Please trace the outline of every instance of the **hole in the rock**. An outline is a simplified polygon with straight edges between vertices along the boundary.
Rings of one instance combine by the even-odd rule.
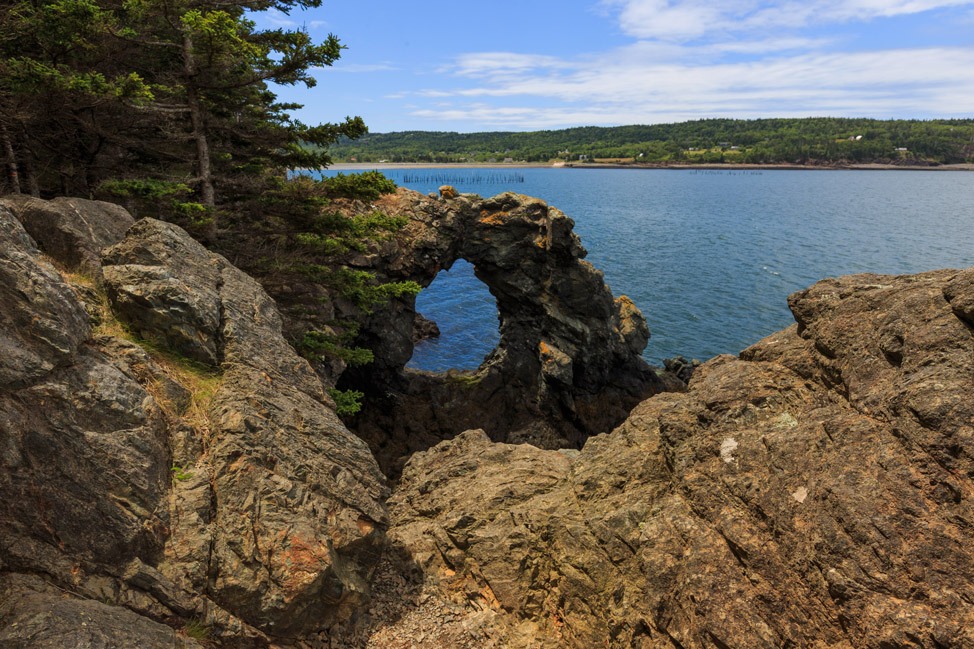
[[[478,369],[484,358],[497,346],[499,340],[497,303],[486,286],[475,276],[472,264],[461,259],[455,262],[449,271],[441,271],[430,285],[419,294],[416,301],[416,311],[437,324],[441,336],[419,341],[407,366],[416,369],[441,372],[451,369],[468,370]]]

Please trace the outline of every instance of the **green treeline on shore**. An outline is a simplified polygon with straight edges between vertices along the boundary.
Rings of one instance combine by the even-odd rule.
[[[354,141],[343,137],[328,149],[333,159],[348,162],[429,162],[438,163],[522,161],[526,162],[585,161],[691,164],[695,163],[810,164],[872,163],[943,164],[974,162],[974,119],[928,120],[882,120],[859,118],[782,118],[778,119],[708,119],[670,124],[575,128],[529,132],[494,132],[466,133],[414,131],[366,135]]]

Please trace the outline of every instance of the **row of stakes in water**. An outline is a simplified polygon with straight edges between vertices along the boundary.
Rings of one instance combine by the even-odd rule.
[[[503,185],[521,183],[525,183],[525,176],[520,173],[496,173],[463,175],[437,172],[433,173],[411,173],[403,173],[401,182],[409,184],[432,184],[449,185],[472,184]]]

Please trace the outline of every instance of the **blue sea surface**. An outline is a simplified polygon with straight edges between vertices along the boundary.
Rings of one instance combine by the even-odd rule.
[[[526,169],[382,169],[397,184],[428,193],[447,183],[462,191],[489,196],[508,190],[539,197],[573,218],[590,262],[603,271],[613,294],[630,296],[646,317],[653,335],[643,356],[658,366],[664,358],[680,355],[704,360],[721,353],[733,354],[793,322],[785,297],[825,277],[864,272],[903,274],[947,267],[974,266],[974,172],[822,170],[687,170],[530,168]],[[498,341],[495,301],[466,262],[459,262],[448,272],[443,272],[417,299],[417,310],[440,324],[442,338],[418,344],[409,366],[433,370],[476,368]]]

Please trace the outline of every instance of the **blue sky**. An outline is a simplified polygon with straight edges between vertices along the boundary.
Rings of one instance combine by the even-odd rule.
[[[306,104],[298,116],[307,123],[338,121],[346,115],[361,115],[373,132],[412,130],[482,131],[547,129],[586,125],[652,124],[713,117],[860,116],[882,118],[974,117],[974,0],[708,0],[499,0],[471,3],[440,0],[396,4],[385,0],[326,1],[322,8],[288,16],[271,12],[257,17],[258,25],[304,28],[320,39],[333,32],[348,48],[334,67],[316,71],[316,88],[279,88],[281,98]]]

